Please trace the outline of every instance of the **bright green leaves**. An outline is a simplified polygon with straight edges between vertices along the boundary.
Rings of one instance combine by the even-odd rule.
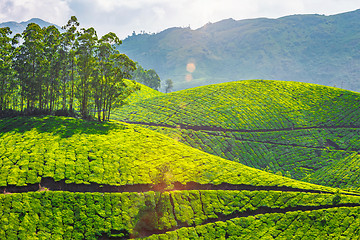
[[[131,79],[131,74],[136,68],[135,63],[124,54],[120,54],[116,48],[121,42],[114,33],[108,33],[99,40],[94,27],[78,29],[79,23],[74,15],[63,28],[63,34],[54,26],[42,27],[34,23],[30,23],[21,35],[17,35],[12,44],[9,37],[10,29],[1,27],[0,35],[0,111],[7,110],[3,115],[8,116],[15,115],[17,110],[32,115],[37,115],[41,113],[70,116],[76,116],[75,112],[79,112],[84,119],[92,118],[97,115],[99,121],[109,120],[110,113],[113,108],[123,105],[125,99],[131,94],[139,89],[138,84],[128,85],[124,83],[124,78]],[[16,41],[19,36],[24,41]]]
[[[354,208],[336,208],[325,210],[317,210],[309,212],[304,212],[300,211],[283,213],[271,213],[263,214],[241,218],[236,218],[222,222],[209,223],[204,225],[182,228],[165,234],[157,235],[153,235],[144,239],[183,239],[188,237],[191,239],[330,239],[348,239],[357,238],[359,233],[360,221],[356,220],[349,222],[353,220],[349,215],[357,216],[359,213],[359,207]],[[326,225],[322,224],[325,220]]]
[[[359,184],[356,179],[357,157],[354,157],[360,148],[358,138],[360,114],[358,104],[360,98],[358,93],[318,85],[292,82],[255,80],[219,84],[190,89],[148,99],[141,102],[135,103],[118,110],[114,118],[131,122],[145,123],[144,126],[205,152],[252,167],[296,179],[333,187],[358,188]],[[326,177],[329,170],[336,175],[336,179]]]
[[[306,196],[317,199],[316,206],[324,206],[328,203],[320,199],[331,199],[333,195],[327,194],[294,193],[267,191],[193,191],[130,193],[86,193],[56,192],[48,191],[17,194],[6,194],[0,196],[0,235],[6,239],[13,237],[25,238],[84,239],[95,239],[106,235],[114,237],[120,234],[129,235],[136,237],[145,237],[157,232],[164,231],[166,235],[152,235],[148,239],[175,239],[193,238],[220,239],[226,237],[235,237],[248,236],[255,240],[261,237],[284,239],[290,234],[310,237],[313,233],[321,234],[325,231],[329,234],[340,234],[346,236],[355,236],[359,222],[356,220],[360,214],[358,207],[350,208],[336,208],[315,210],[302,212],[295,209],[284,213],[257,214],[249,212],[264,207],[279,209],[283,209],[290,206],[313,206],[302,199]],[[359,197],[342,195],[341,203],[357,203]],[[248,212],[249,217],[237,217],[244,212]],[[292,205],[291,199],[297,200],[298,204]],[[170,229],[178,229],[172,233]],[[271,205],[276,201],[276,206]]]
[[[63,179],[67,183],[87,184],[92,183],[115,185],[154,184],[164,183],[170,189],[172,184],[178,182],[184,184],[191,182],[217,185],[223,183],[252,185],[257,186],[290,186],[294,188],[334,191],[333,189],[302,183],[258,170],[202,152],[179,143],[174,140],[153,131],[136,126],[118,123],[93,123],[75,119],[60,117],[47,117],[43,118],[34,118],[26,124],[21,124],[25,118],[17,118],[15,122],[8,119],[2,120],[0,124],[5,131],[1,134],[0,151],[1,170],[0,175],[0,182],[4,186],[10,184],[19,186],[38,183],[45,177],[49,177],[58,181]],[[53,131],[51,125],[55,125],[66,132]],[[13,123],[17,126],[9,126]]]
[[[10,104],[10,96],[13,91],[12,87],[14,86],[15,82],[13,78],[14,74],[14,70],[12,66],[12,63],[15,49],[12,44],[12,39],[8,36],[12,33],[9,28],[0,28],[0,111],[4,110],[8,108]]]
[[[174,126],[181,124],[195,126],[221,127],[225,129],[245,129],[249,130],[266,129],[289,129],[303,127],[330,126],[340,126],[359,125],[359,110],[355,107],[359,100],[359,94],[353,92],[311,84],[292,82],[256,80],[250,80],[212,85],[180,91],[145,101],[139,106],[135,104],[127,107],[118,112],[118,120],[124,120],[166,124]],[[345,113],[342,109],[346,109]]]

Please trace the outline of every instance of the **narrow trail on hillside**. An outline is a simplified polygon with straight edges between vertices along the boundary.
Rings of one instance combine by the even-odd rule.
[[[116,193],[129,192],[139,192],[158,191],[160,192],[182,190],[235,190],[242,191],[240,190],[255,191],[275,191],[294,192],[317,193],[323,193],[336,194],[333,192],[316,190],[292,188],[285,186],[258,186],[242,184],[234,185],[236,184],[222,183],[217,185],[213,184],[201,184],[194,182],[189,182],[185,184],[177,182],[172,183],[173,187],[168,189],[166,183],[154,184],[145,184],[123,185],[119,186],[94,183],[84,184],[66,183],[65,180],[56,181],[51,178],[42,178],[41,183],[29,184],[26,186],[21,186],[9,185],[0,187],[0,192],[5,194],[10,193],[19,193],[39,191],[49,190],[52,191],[86,192]],[[359,196],[360,194],[347,192],[341,194]]]
[[[309,206],[300,206],[292,207],[278,208],[274,208],[263,206],[261,206],[255,210],[249,210],[242,212],[236,212],[226,215],[221,213],[217,213],[218,217],[216,218],[210,218],[206,220],[203,223],[195,225],[198,226],[205,225],[211,223],[220,222],[224,222],[236,218],[240,218],[259,215],[260,214],[267,214],[276,213],[285,214],[291,212],[301,211],[303,212],[307,211],[322,210],[341,207],[360,207],[360,204],[356,203],[348,203],[346,204],[329,205]],[[168,232],[175,231],[181,228],[186,227],[195,227],[188,225],[181,224],[175,227],[167,229],[159,230],[146,231],[145,228],[141,233],[141,237],[150,237],[151,235],[164,234]]]
[[[133,124],[158,127],[175,128],[184,129],[198,131],[202,131],[223,132],[244,132],[248,133],[259,132],[268,132],[289,131],[301,130],[318,129],[336,129],[347,128],[360,129],[360,126],[351,125],[343,126],[323,126],[301,127],[288,128],[270,129],[256,129],[252,130],[246,129],[230,129],[214,126],[207,126],[187,125],[181,124],[175,125],[173,125],[158,123],[138,122],[126,121],[121,121],[126,123]]]
[[[201,184],[194,182],[189,182],[185,185],[178,182],[173,183],[172,189],[167,189],[168,186],[164,183],[154,185],[150,184],[141,184],[118,186],[94,183],[84,184],[66,183],[65,180],[57,181],[51,178],[42,178],[41,183],[32,184],[25,186],[16,186],[12,185],[0,187],[0,191],[5,194],[20,193],[39,191],[64,191],[85,193],[86,192],[114,193],[133,192],[146,192],[150,191],[165,192],[170,192],[169,200],[171,205],[175,220],[177,224],[173,228],[159,229],[139,228],[140,237],[148,237],[155,234],[164,234],[170,231],[174,231],[184,227],[194,227],[195,225],[190,225],[180,221],[176,218],[175,204],[173,199],[174,195],[171,191],[198,190],[201,198],[202,190],[235,190],[240,191],[244,190],[251,191],[270,191],[314,193],[323,194],[331,194],[328,196],[337,196],[338,193],[317,190],[305,189],[300,189],[283,186],[257,186],[242,184],[237,185],[224,183],[218,185],[212,184]],[[198,226],[221,221],[227,221],[232,219],[258,215],[263,214],[280,213],[284,214],[288,212],[322,210],[341,207],[360,207],[360,203],[345,203],[333,202],[333,204],[328,204],[313,206],[306,206],[302,205],[294,206],[290,206],[282,208],[273,208],[266,206],[260,206],[253,210],[246,210],[242,211],[236,210],[232,213],[226,214],[220,212],[216,212],[216,217],[210,217],[202,221]],[[147,218],[141,219],[137,222],[137,226],[143,226],[147,222]],[[347,192],[342,192],[341,195],[351,195],[360,197],[360,192],[359,194]],[[160,202],[159,208],[155,206],[155,211],[161,215]],[[102,239],[118,239],[115,237],[110,237]],[[205,214],[203,203],[205,202],[201,202]],[[126,236],[133,238],[131,235]]]

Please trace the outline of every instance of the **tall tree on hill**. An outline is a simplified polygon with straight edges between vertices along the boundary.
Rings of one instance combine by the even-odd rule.
[[[173,87],[173,81],[171,79],[167,79],[165,83],[165,92],[168,93],[172,91]]]
[[[160,82],[161,82],[160,78],[154,69],[150,69],[146,71],[145,85],[149,86],[149,87],[154,89],[157,90],[160,88]]]
[[[90,85],[90,81],[95,69],[96,63],[95,55],[94,55],[98,38],[96,32],[94,28],[90,28],[86,29],[83,28],[78,34],[78,39],[77,37],[78,43],[77,50],[78,57],[77,62],[78,72],[80,79],[80,81],[77,87],[78,98],[80,101],[80,112],[83,118],[89,118],[89,98],[91,91]]]
[[[12,41],[8,36],[11,32],[9,28],[0,29],[0,111],[8,107],[10,95],[20,97],[20,110],[24,111],[24,103],[26,103],[26,109],[41,109],[40,113],[53,112],[61,109],[63,113],[74,113],[74,97],[78,100],[80,113],[83,118],[92,118],[91,109],[96,109],[98,121],[109,120],[111,109],[115,106],[123,104],[125,98],[132,92],[139,89],[139,85],[125,84],[123,78],[131,78],[131,74],[136,68],[135,63],[125,55],[116,50],[115,46],[122,43],[114,33],[107,34],[99,40],[94,28],[77,30],[79,23],[74,15],[63,28],[65,32],[61,33],[54,25],[41,29],[38,24],[30,23],[22,34],[18,34]],[[22,38],[21,44],[15,47],[16,38]]]
[[[73,113],[73,107],[75,87],[75,75],[76,65],[75,60],[76,52],[76,48],[77,42],[76,44],[77,27],[79,26],[79,22],[75,16],[72,16],[65,26],[61,28],[66,31],[62,35],[61,50],[63,53],[62,59],[64,59],[65,63],[63,66],[62,75],[63,84],[63,88],[65,88],[66,79],[68,78],[70,82],[69,105],[69,111]],[[63,89],[63,94],[65,94],[65,89]]]
[[[42,69],[43,65],[43,56],[44,52],[43,41],[43,31],[38,24],[30,23],[21,35],[24,41],[20,46],[15,57],[15,68],[17,72],[20,83],[22,99],[26,100],[27,104],[27,108],[34,108],[37,101],[39,102],[38,106],[41,110],[42,106],[43,84],[43,76],[41,76]]]
[[[140,65],[137,62],[137,67],[135,71],[133,73],[133,78],[134,80],[147,86],[156,90],[158,90],[160,87],[160,82],[161,82],[160,78],[156,72],[156,71],[152,69],[146,70]]]
[[[131,88],[126,85],[123,81],[124,78],[131,78],[130,72],[135,71],[135,63],[124,54],[120,54],[118,50],[116,50],[116,46],[122,43],[114,33],[108,33],[101,38],[97,48],[98,70],[95,75],[93,83],[94,90],[94,99],[97,111],[97,116],[99,121],[109,119],[112,106],[117,104],[126,97]]]
[[[9,28],[0,28],[0,111],[9,108],[9,101],[10,95],[14,87],[15,82],[14,81],[14,72],[12,68],[12,64],[13,58],[14,48],[12,44],[12,39],[8,36],[12,33]]]
[[[45,56],[43,68],[43,75],[47,80],[43,82],[46,88],[46,96],[45,100],[46,102],[46,108],[52,111],[56,102],[60,88],[60,83],[59,79],[60,75],[62,61],[61,61],[59,52],[60,48],[60,33],[58,29],[54,26],[50,26],[43,29],[44,33],[44,56]]]
[[[117,52],[110,57],[113,64],[111,71],[111,77],[109,82],[107,83],[106,102],[107,120],[109,120],[110,116],[111,109],[114,107],[118,107],[124,105],[124,100],[135,91],[140,90],[140,85],[136,84],[129,85],[125,84],[124,79],[131,79],[131,72],[136,69],[135,61],[134,63],[126,54],[121,54]]]

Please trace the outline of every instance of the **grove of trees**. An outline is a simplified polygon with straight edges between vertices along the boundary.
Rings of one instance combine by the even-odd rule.
[[[143,84],[155,90],[159,90],[161,81],[160,78],[154,69],[145,70],[142,66],[137,63],[136,64],[136,69],[133,73],[133,80],[135,80],[135,81]]]
[[[172,91],[173,87],[173,81],[171,79],[167,79],[165,83],[165,93],[170,93]]]
[[[108,120],[112,109],[123,104],[123,100],[133,92],[140,89],[139,84],[125,84],[124,78],[132,79],[131,75],[136,69],[136,64],[124,54],[120,54],[116,47],[122,41],[113,33],[109,33],[99,38],[94,28],[80,28],[77,19],[74,15],[62,29],[62,32],[54,26],[43,27],[31,22],[22,33],[10,38],[11,30],[7,28],[0,28],[0,112],[10,111],[28,112],[35,111],[74,115],[77,111],[83,119],[96,118],[100,121]]]

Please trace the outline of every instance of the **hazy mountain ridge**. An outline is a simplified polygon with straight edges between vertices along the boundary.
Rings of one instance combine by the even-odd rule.
[[[360,73],[359,69],[360,65],[360,10],[331,16],[317,15],[295,15],[274,19],[262,18],[236,21],[232,19],[228,19],[215,23],[210,23],[196,30],[188,28],[171,28],[156,34],[145,34],[129,36],[123,43],[119,49],[133,59],[137,61],[146,68],[154,68],[163,80],[170,78],[174,80],[176,90],[213,83],[255,78],[300,81],[340,87],[355,91],[360,91],[360,84],[358,80]],[[192,73],[193,81],[185,81],[187,62],[192,62],[196,63],[196,70]]]
[[[19,22],[12,21],[0,23],[0,28],[7,27],[9,27],[11,30],[13,35],[17,34],[18,33],[22,33],[26,28],[29,23],[35,23],[39,25],[41,27],[47,27],[51,25],[53,25],[59,29],[61,29],[62,28],[54,24],[50,23],[38,18],[33,18],[27,21]]]
[[[174,82],[174,90],[178,90],[210,84],[247,79],[269,79],[298,81],[338,87],[354,91],[360,92],[360,10],[329,16],[313,14],[303,15],[294,15],[273,19],[264,18],[241,20],[227,19],[214,23],[209,23],[200,28],[194,30],[187,28],[173,27],[156,34],[141,34],[129,36],[118,49],[148,69],[151,68],[156,70],[163,82],[170,77]],[[22,32],[31,21],[45,27],[53,24],[34,18],[28,21],[19,23],[13,22],[0,23],[0,27],[10,27],[14,34]],[[193,62],[197,68],[191,74],[186,70],[186,66],[189,62]]]

